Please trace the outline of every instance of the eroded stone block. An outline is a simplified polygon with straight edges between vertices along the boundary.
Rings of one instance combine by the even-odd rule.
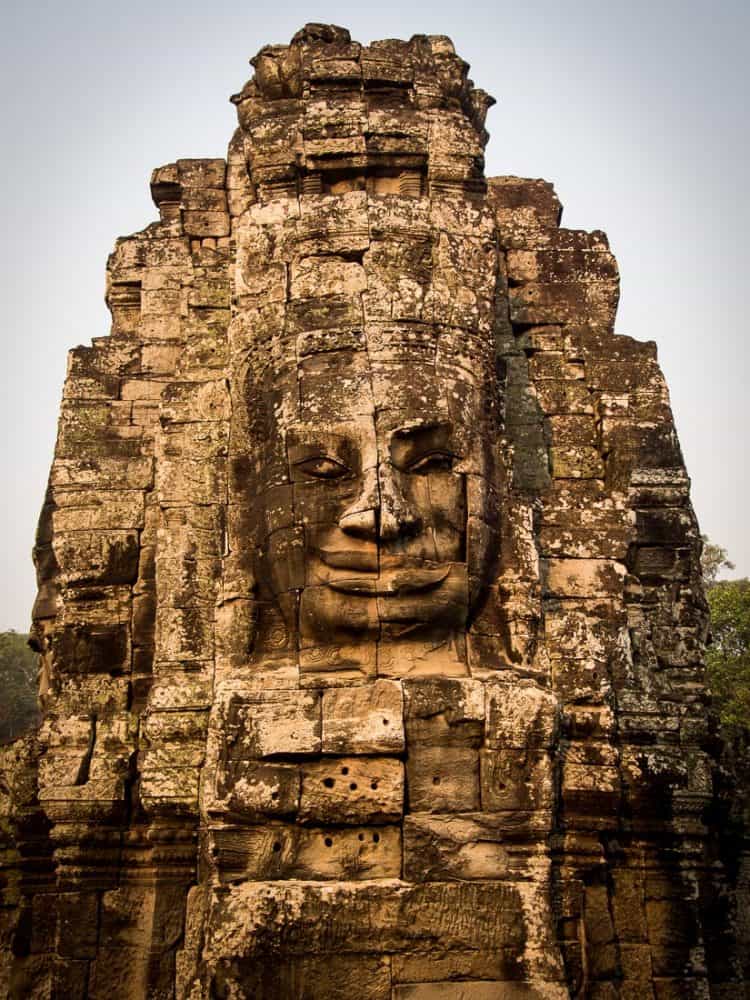
[[[480,751],[482,808],[486,810],[510,810],[515,811],[551,809],[554,802],[554,779],[552,761],[549,753],[541,750],[498,749]]]
[[[322,696],[322,744],[324,753],[349,754],[398,753],[404,749],[404,735],[401,685],[397,681],[377,680],[373,684],[360,687],[326,690]]]
[[[321,698],[317,693],[297,691],[279,691],[273,693],[268,700],[245,702],[237,701],[230,706],[228,752],[232,758],[245,760],[282,755],[310,754],[319,753],[321,749]]]
[[[529,748],[552,749],[558,732],[558,701],[553,693],[528,685],[498,682],[487,683],[485,688],[486,708],[486,731],[485,744],[487,748],[496,749],[515,747],[520,749]]]
[[[409,749],[406,762],[407,799],[409,812],[463,812],[479,809],[479,756],[474,748],[462,746],[424,746]]]
[[[302,786],[299,815],[301,821],[324,823],[385,823],[398,821],[403,813],[404,785],[404,769],[401,761],[383,757],[341,757],[302,765]]]
[[[311,828],[298,825],[267,822],[262,825],[222,826],[212,832],[210,839],[219,875],[223,881],[297,879],[306,881],[399,878],[401,871],[401,829],[396,826],[365,827],[361,826]]]

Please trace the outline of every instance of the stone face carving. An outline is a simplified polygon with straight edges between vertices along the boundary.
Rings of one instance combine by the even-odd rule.
[[[384,197],[357,191],[335,196],[301,195],[303,209],[314,217],[322,205],[340,229],[310,247],[305,218],[269,222],[265,205],[245,214],[238,236],[237,283],[242,288],[251,280],[253,261],[245,246],[277,247],[273,260],[291,280],[290,305],[299,314],[291,333],[281,324],[259,348],[252,346],[257,311],[267,304],[267,288],[250,296],[237,295],[237,312],[228,332],[241,369],[248,368],[233,410],[238,416],[229,449],[236,505],[229,506],[234,538],[249,538],[258,597],[257,661],[268,657],[266,636],[285,632],[287,657],[298,662],[305,683],[332,683],[437,670],[466,675],[466,624],[489,582],[498,525],[488,497],[498,495],[492,452],[498,428],[494,344],[487,325],[470,316],[463,327],[442,324],[428,303],[438,281],[464,281],[466,262],[447,248],[440,266],[432,261],[442,235],[428,203],[393,197],[394,205],[383,205]],[[491,220],[477,212],[477,231],[471,249],[487,267],[478,280],[488,314],[495,286]],[[393,316],[378,294],[373,317],[361,301],[369,288],[383,289],[396,279],[407,291],[410,302]],[[338,313],[332,327],[308,305],[322,288],[331,292]],[[255,290],[268,264],[264,253],[256,267]],[[378,221],[378,242],[369,243],[370,219]],[[403,260],[397,273],[391,258],[396,251]]]
[[[40,586],[34,617],[46,710],[41,730],[1,751],[2,992],[25,996],[407,1000],[506,997],[740,997],[745,979],[742,805],[707,718],[701,659],[706,622],[699,572],[699,539],[655,346],[612,334],[619,277],[604,234],[560,229],[560,203],[545,181],[483,177],[484,117],[492,99],[474,87],[448,39],[424,36],[360,46],[341,28],[309,24],[286,46],[267,46],[253,61],[254,77],[233,100],[240,120],[225,160],[182,160],[155,170],[150,184],[161,221],[117,243],[107,267],[112,334],[71,352],[57,447],[35,550]]]

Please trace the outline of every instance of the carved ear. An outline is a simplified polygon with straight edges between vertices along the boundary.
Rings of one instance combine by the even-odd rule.
[[[223,662],[234,667],[245,665],[255,645],[258,627],[258,607],[256,581],[246,556],[229,553],[222,561],[222,577],[220,595],[216,604],[214,619],[217,663]]]

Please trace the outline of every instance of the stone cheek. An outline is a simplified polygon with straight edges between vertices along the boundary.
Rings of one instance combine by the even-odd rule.
[[[34,550],[39,582],[32,637],[41,653],[45,722],[37,733],[0,750],[0,994],[15,997],[256,997],[260,1000],[489,1000],[496,997],[740,997],[747,922],[738,816],[744,802],[708,725],[701,653],[706,630],[696,521],[655,346],[613,334],[619,275],[604,235],[560,228],[560,202],[547,181],[483,177],[484,117],[492,99],[474,87],[448,38],[425,36],[360,45],[335,26],[308,25],[286,46],[266,46],[253,61],[255,75],[235,98],[239,124],[225,159],[180,160],[154,170],[150,185],[161,221],[117,243],[106,270],[112,334],[71,352],[56,450]]]

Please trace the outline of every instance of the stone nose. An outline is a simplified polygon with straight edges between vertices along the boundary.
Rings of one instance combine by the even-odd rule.
[[[377,470],[370,470],[365,475],[360,496],[344,511],[339,520],[339,525],[344,532],[352,536],[373,541],[389,541],[416,533],[421,525],[421,519],[406,497],[397,479],[398,475],[390,465],[384,464]]]
[[[354,537],[372,541],[377,539],[379,496],[377,473],[374,468],[364,473],[362,488],[360,494],[356,499],[341,515],[339,519],[339,527],[346,533]]]
[[[385,463],[379,467],[379,539],[388,541],[417,533],[421,525],[421,519],[403,491],[399,478],[399,473],[389,464]]]

